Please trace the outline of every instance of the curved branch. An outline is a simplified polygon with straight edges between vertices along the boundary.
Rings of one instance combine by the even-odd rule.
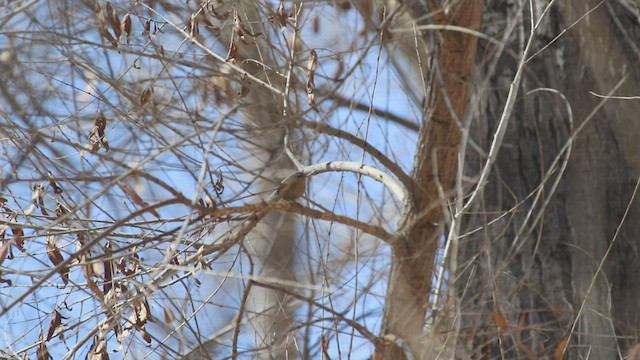
[[[412,180],[410,176],[403,171],[401,167],[365,140],[355,136],[343,130],[337,129],[323,123],[305,120],[298,120],[298,124],[325,134],[346,140],[362,149],[376,159],[384,166],[391,171],[402,184],[406,190],[411,188]]]
[[[304,167],[300,172],[307,176],[321,173],[334,171],[337,172],[351,172],[360,174],[371,178],[384,184],[398,199],[404,203],[408,197],[407,189],[386,173],[372,166],[354,162],[340,161],[332,161],[328,162],[322,163]]]

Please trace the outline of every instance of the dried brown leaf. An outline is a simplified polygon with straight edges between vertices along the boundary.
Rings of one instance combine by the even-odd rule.
[[[145,88],[142,92],[140,96],[140,104],[143,106],[153,101],[154,93],[155,95],[153,88]]]
[[[247,96],[249,93],[250,89],[247,87],[243,85],[242,84],[239,93],[238,91],[238,96],[239,98],[243,98]]]
[[[165,304],[164,311],[164,320],[165,324],[170,324],[174,322],[175,321],[175,317],[173,313],[170,308],[166,305]]]
[[[132,30],[132,23],[129,12],[127,12],[123,18],[120,25],[121,32],[122,34],[126,34],[126,38],[127,45],[130,45],[130,37]]]
[[[37,360],[49,360],[54,358],[49,354],[49,353],[45,343],[43,339],[40,339],[36,350]]]
[[[518,323],[515,329],[515,338],[516,344],[518,349],[526,354],[529,360],[536,360],[537,358],[535,354],[522,340],[521,334],[524,329],[526,325],[526,313],[521,312],[519,318]]]
[[[557,360],[562,360],[568,344],[569,338],[565,336],[558,344],[554,352],[554,359]],[[640,360],[640,358],[638,357],[634,357],[628,356],[628,360]],[[637,344],[634,348],[638,348]]]
[[[121,28],[121,23],[114,8],[113,7],[110,3],[108,1],[105,8],[107,19],[113,30],[115,34],[116,39],[120,38],[122,33]]]
[[[93,125],[92,129],[88,135],[89,141],[90,142],[88,146],[91,152],[96,152],[101,146],[106,150],[104,151],[109,151],[109,144],[106,135],[106,125],[107,121],[103,113],[101,111],[96,118]]]
[[[100,7],[98,1],[95,4],[95,13],[96,13],[98,29],[101,36],[111,43],[115,48],[117,45],[117,41],[109,31],[107,27],[107,18],[104,12]]]
[[[214,184],[213,184],[215,192],[219,197],[223,193],[225,188],[223,182],[223,175],[221,171],[218,171],[217,178]]]
[[[150,307],[147,299],[145,297],[141,302],[139,311],[138,316],[139,320],[146,324],[147,321],[151,322],[155,322],[151,314]]]
[[[107,242],[105,246],[104,259],[103,263],[104,271],[104,278],[103,293],[107,293],[112,287],[113,281],[113,268],[114,270],[112,256],[113,254],[111,248],[111,243]]]
[[[308,60],[307,71],[307,85],[306,85],[308,93],[312,92],[315,86],[315,73],[317,66],[318,60],[317,53],[312,49]]]
[[[206,208],[216,208],[216,205],[214,200],[212,196],[207,193],[205,193],[205,198],[203,202],[203,203]]]
[[[104,333],[94,336],[94,340],[88,353],[86,360],[107,360],[109,359],[107,351],[106,341]]]
[[[308,96],[307,102],[317,111],[315,100],[314,87],[315,89],[315,72],[317,67],[318,59],[316,51],[312,49],[308,60],[307,71],[307,79],[306,88]]]
[[[44,192],[44,188],[42,184],[39,183],[35,185],[34,186],[32,193],[32,201],[36,206],[40,208],[42,215],[47,216],[48,216],[48,212],[46,210],[44,203],[43,196]]]
[[[146,331],[145,329],[139,329],[139,331],[143,339],[149,344],[151,344],[152,340],[150,336]]]
[[[64,261],[64,259],[55,241],[55,236],[51,234],[47,236],[46,250],[47,248],[47,254],[50,260],[54,266],[57,266]],[[59,272],[65,285],[69,284],[69,271],[68,267],[64,266]]]
[[[508,328],[509,327],[508,322],[505,317],[501,312],[495,311],[491,313],[492,318],[498,329],[500,334],[502,335]]]
[[[223,12],[225,13],[220,13],[216,11],[213,5],[211,5],[211,13],[216,19],[224,21],[225,20],[229,18],[230,14],[230,12],[228,11]]]
[[[24,235],[24,231],[20,225],[13,225],[9,227],[12,229],[13,236],[13,240],[16,246],[22,252],[26,251],[25,250],[23,244],[24,243],[23,239]]]
[[[61,337],[63,335],[62,330],[63,330],[62,319],[66,319],[56,310],[54,310],[47,335],[46,341],[48,341],[53,338],[54,334],[58,333]]]
[[[64,191],[63,190],[56,182],[56,180],[53,174],[49,171],[48,170],[46,176],[50,186],[54,189],[54,193],[56,194],[60,194]]]
[[[248,35],[254,38],[263,34],[259,33],[254,34],[245,27],[239,15],[236,15],[234,19],[234,33],[235,31],[237,37],[245,44],[249,44],[245,36],[246,35]]]
[[[104,294],[100,290],[93,278],[94,273],[92,264],[87,262],[86,256],[82,256],[81,262],[82,266],[81,267],[85,276],[87,283],[88,288],[93,292],[96,297],[100,302],[104,302]]]
[[[287,22],[287,15],[284,9],[284,5],[281,1],[276,12],[276,19],[280,27],[282,32],[284,32],[286,28]]]
[[[188,21],[187,22],[187,29],[189,30],[189,34],[192,39],[199,35],[199,22],[196,16],[196,14],[192,14]]]
[[[132,188],[127,185],[123,183],[119,182],[118,184],[123,191],[130,199],[133,203],[141,207],[148,207],[149,205],[148,203],[143,200],[142,199]],[[154,209],[150,209],[149,212],[150,212],[155,216],[160,219],[160,216],[158,212]]]
[[[145,23],[142,34],[142,36],[146,37],[150,37],[151,23],[150,19],[149,21],[148,19]]]
[[[58,200],[57,202],[57,206],[56,207],[55,212],[57,216],[57,219],[59,219],[66,216],[66,215],[70,213],[70,210],[65,206]],[[64,221],[61,222],[62,225],[66,225],[66,222]]]
[[[10,245],[11,246],[13,241],[11,239],[9,240],[2,241],[2,243],[0,246],[0,264],[1,266],[9,253],[10,249]]]

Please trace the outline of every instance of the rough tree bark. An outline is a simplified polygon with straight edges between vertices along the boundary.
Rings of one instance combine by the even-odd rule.
[[[601,99],[589,93],[634,95],[639,94],[637,56],[629,40],[638,29],[638,21],[615,2],[569,1],[554,5],[536,38],[537,49],[550,45],[528,61],[519,98],[491,179],[483,194],[481,203],[473,209],[477,216],[466,218],[466,233],[475,232],[462,240],[456,285],[461,302],[462,336],[467,339],[464,352],[459,349],[458,356],[500,356],[506,359],[524,357],[618,359],[630,344],[623,338],[635,335],[638,324],[637,306],[638,290],[638,254],[636,245],[638,208],[637,200],[630,204],[635,183],[639,176],[637,102]],[[490,89],[482,100],[474,130],[476,141],[486,147],[496,126],[496,116],[501,110],[517,60],[506,52],[490,82]],[[522,35],[529,36],[530,8],[505,7],[503,2],[489,2],[485,16],[486,33],[498,37],[502,29],[499,20],[511,17],[518,11],[525,11]],[[551,185],[559,175],[561,162],[554,164],[556,157],[564,158],[568,143],[573,151],[555,193]],[[534,19],[539,18],[546,3],[533,1]],[[519,38],[513,37],[509,46],[517,54]],[[538,88],[552,88],[558,93],[543,91],[527,93]],[[616,27],[615,21],[624,21],[623,27]],[[488,54],[492,45],[483,44]],[[474,169],[468,169],[468,176],[474,176]],[[572,120],[567,110],[567,104],[572,110]],[[543,200],[535,201],[539,191]],[[629,30],[626,39],[622,29]],[[554,41],[566,29],[570,30]]]
[[[632,197],[640,171],[638,132],[635,116],[640,109],[637,101],[603,99],[588,92],[633,96],[640,93],[637,80],[639,51],[635,43],[640,29],[637,11],[631,2],[574,1],[553,3],[545,14],[546,1],[510,3],[487,1],[481,32],[501,40],[511,19],[522,19],[513,33],[507,33],[506,50],[494,64],[492,60],[497,45],[481,40],[471,106],[473,140],[487,151],[492,140],[525,42],[531,34],[532,24],[544,14],[545,18],[536,33],[531,58],[526,61],[525,74],[497,161],[477,204],[465,214],[455,267],[449,277],[457,295],[451,321],[458,324],[456,357],[547,358],[618,358],[631,345],[638,325],[638,247],[633,243],[640,229],[636,226],[639,209]],[[407,242],[396,244],[382,334],[394,334],[408,341],[414,354],[419,354],[421,327],[427,303],[426,293],[430,288],[435,242],[441,231],[441,207],[435,205],[434,159],[443,190],[448,191],[452,174],[446,170],[456,159],[445,155],[449,145],[455,145],[458,127],[447,128],[446,141],[428,136],[442,123],[434,120],[450,119],[451,111],[461,118],[465,106],[459,107],[455,87],[461,83],[442,77],[450,103],[439,113],[437,98],[430,104],[434,121],[423,124],[414,174],[424,192],[414,192],[413,210],[434,206],[420,221],[407,222],[420,232],[408,231]],[[465,175],[474,180],[485,161],[486,153],[475,151],[467,152]],[[428,17],[422,1],[406,1],[410,16],[401,26],[424,23]],[[447,38],[452,31],[443,31],[437,51],[440,67],[446,66]],[[379,356],[404,356],[394,346],[378,351]],[[409,46],[399,46],[405,56],[426,55]],[[416,61],[404,74],[424,73],[424,58],[422,69]],[[465,79],[466,68],[458,64],[450,69]],[[431,96],[443,94],[436,79]],[[457,333],[446,327],[436,329],[445,335]],[[433,146],[440,140],[437,157],[433,157]],[[394,1],[384,2],[390,8],[398,4]],[[473,28],[474,22],[457,24]],[[447,12],[449,24],[456,17]],[[431,11],[434,20],[443,15]],[[468,2],[460,7],[471,12]]]
[[[455,176],[460,138],[460,120],[464,115],[468,101],[469,82],[475,57],[477,38],[471,35],[452,31],[441,31],[436,36],[438,54],[431,79],[429,99],[425,106],[412,177],[414,182],[401,224],[402,234],[393,246],[393,257],[386,298],[382,333],[405,340],[413,355],[419,358],[430,356],[429,343],[424,340],[423,331],[431,286],[438,240],[443,231],[443,210],[452,192],[453,180]],[[432,4],[433,21],[438,25],[454,25],[471,29],[478,29],[482,13],[482,0],[470,0],[456,3],[446,12]],[[398,359],[405,358],[404,350],[394,347],[380,346],[376,354],[379,358]],[[427,9],[415,3],[409,6],[409,12],[418,25],[428,24]],[[426,30],[420,43],[425,45],[432,38]],[[424,54],[426,49],[420,49]]]

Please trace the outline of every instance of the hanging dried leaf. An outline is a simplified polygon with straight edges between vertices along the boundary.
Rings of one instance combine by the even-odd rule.
[[[99,261],[91,261],[91,265],[92,273],[95,277],[103,277],[105,273],[104,263],[103,263]]]
[[[256,37],[262,35],[262,33],[258,33],[254,34],[245,27],[241,20],[240,16],[236,15],[234,19],[234,31],[237,37],[245,44],[249,44],[247,40],[246,39],[245,35],[248,35],[255,38]]]
[[[11,246],[13,242],[13,239],[8,240],[2,241],[2,243],[0,246],[0,265],[3,263],[6,258],[13,259],[13,255],[11,252]],[[10,287],[13,283],[9,280],[0,278],[0,283],[7,283]],[[0,275],[1,277],[2,273],[0,270]]]
[[[211,14],[217,19],[223,21],[228,19],[230,15],[230,12],[228,11],[223,12],[225,13],[220,13],[215,10],[214,5],[211,5]]]
[[[143,200],[142,199],[132,188],[127,185],[123,183],[119,182],[118,184],[123,191],[130,199],[133,203],[139,206],[144,208],[149,206],[149,204]],[[150,209],[149,212],[150,212],[155,216],[160,219],[160,216],[158,212],[154,209]]]
[[[309,57],[307,69],[307,78],[306,88],[308,96],[308,104],[312,106],[314,110],[318,111],[316,107],[314,90],[315,86],[315,72],[317,67],[318,59],[316,51],[312,49]]]
[[[24,231],[20,225],[13,225],[9,227],[12,229],[13,236],[13,240],[16,246],[22,252],[26,251],[25,250],[23,244],[24,240],[23,239],[24,235]]]
[[[315,72],[317,67],[318,59],[316,51],[313,48],[310,52],[310,55],[308,61],[307,71],[308,79],[307,84],[308,82],[308,86],[315,87]]]
[[[138,272],[139,269],[140,259],[136,252],[137,249],[134,247],[131,251],[131,255],[124,256],[119,259],[116,265],[118,269],[123,275],[128,276],[132,275]]]
[[[106,342],[104,335],[100,336],[101,335],[96,335],[89,351],[86,360],[107,360],[109,359],[107,351]]]
[[[200,13],[200,20],[204,25],[205,28],[210,30],[216,37],[220,35],[220,27],[216,26],[206,17],[205,13]]]
[[[13,241],[11,239],[9,240],[4,240],[0,246],[0,265],[2,265],[2,264],[9,254],[10,252],[10,247]]]
[[[46,250],[47,248],[47,254],[50,260],[54,266],[57,266],[64,261],[64,259],[55,241],[55,236],[51,234],[47,236]],[[65,285],[68,285],[69,281],[69,270],[67,266],[61,268],[59,272]]]
[[[111,43],[115,47],[117,47],[117,41],[109,31],[107,27],[107,18],[104,12],[100,7],[98,1],[95,4],[95,13],[96,13],[98,29],[101,36]]]
[[[284,32],[286,28],[287,22],[287,14],[285,13],[283,1],[282,3],[281,1],[277,9],[275,16],[279,26],[280,26],[282,32]]]
[[[122,334],[122,339],[126,339],[130,334],[132,329],[136,326],[137,321],[137,317],[136,313],[135,308],[134,306],[131,306],[129,315],[127,319],[124,324]]]
[[[250,89],[247,87],[243,85],[242,84],[239,93],[238,91],[238,96],[239,98],[243,98],[247,96],[249,93]]]
[[[44,192],[44,188],[42,184],[38,183],[33,186],[32,190],[31,199],[31,203],[37,206],[42,206],[44,205],[43,196]],[[27,215],[28,215],[32,212],[25,211],[26,216]],[[46,210],[41,210],[44,211],[43,215],[46,215]]]
[[[562,360],[568,344],[569,338],[565,336],[558,344],[554,352],[554,359],[557,360]],[[627,359],[632,360],[640,360],[640,357],[634,355],[632,356],[630,351],[628,355],[627,354]],[[638,345],[637,345],[633,347],[636,349],[636,354],[639,347]]]
[[[50,186],[54,189],[54,193],[56,194],[60,194],[64,191],[63,190],[56,182],[56,180],[53,174],[49,171],[48,170],[46,176]]]
[[[140,96],[140,103],[143,107],[144,106],[148,103],[153,101],[154,93],[154,92],[153,88],[145,88],[142,92]]]
[[[187,22],[187,29],[189,30],[189,34],[193,41],[198,34],[199,36],[199,26],[198,28],[199,23],[196,14],[192,14]]]
[[[103,113],[101,111],[96,118],[93,125],[92,129],[88,135],[89,141],[88,147],[90,151],[95,153],[99,150],[101,146],[106,150],[104,151],[109,151],[109,144],[106,135],[105,131],[106,127],[106,119]]]
[[[315,93],[314,95],[312,88],[311,90],[307,89],[308,93],[307,103],[311,106],[317,113],[318,111],[315,101]]]
[[[111,2],[107,2],[105,9],[106,9],[106,13],[107,19],[113,30],[115,34],[115,38],[118,39],[120,38],[122,33],[121,30],[121,23],[119,19],[115,10],[110,3]]]
[[[33,187],[31,200],[33,205],[40,208],[42,215],[47,216],[48,216],[48,213],[44,205],[43,195],[44,193],[44,188],[42,184],[38,183]],[[28,210],[24,212],[27,215],[31,213]]]
[[[121,22],[120,26],[121,32],[122,34],[126,34],[126,41],[127,45],[130,45],[130,37],[132,30],[132,22],[130,16],[130,12],[126,13]]]
[[[0,197],[0,205],[4,211],[3,216],[6,220],[5,219],[6,224],[0,225],[0,238],[4,238],[7,228],[12,230],[13,237],[10,241],[16,245],[20,250],[24,252],[23,241],[24,233],[22,229],[22,226],[17,223],[18,212],[6,205],[6,199]],[[13,259],[13,253],[12,255],[9,249],[9,259]]]
[[[149,304],[146,298],[143,298],[143,299],[140,304],[139,312],[138,313],[138,317],[140,321],[146,323],[147,321],[150,322],[155,322],[154,318],[152,317]]]
[[[147,20],[145,23],[144,28],[142,34],[143,38],[144,37],[150,38],[151,22],[151,20]]]
[[[140,329],[139,331],[143,339],[149,344],[151,344],[152,340],[150,336],[146,331],[145,329]]]
[[[215,209],[216,207],[215,201],[214,200],[212,196],[207,193],[205,193],[204,205],[206,208],[210,208]]]
[[[37,360],[52,360],[53,358],[49,353],[45,343],[43,339],[41,338],[38,345],[36,350]]]
[[[173,313],[170,308],[166,305],[165,304],[164,311],[164,320],[165,324],[170,324],[174,322],[175,321],[175,317]]]
[[[113,282],[113,262],[112,257],[113,259],[113,254],[111,248],[111,244],[108,240],[105,245],[104,252],[104,259],[103,263],[104,273],[104,278],[103,293],[107,293],[112,288]]]
[[[70,212],[71,211],[58,200],[55,212],[57,216],[57,219],[65,218]],[[60,222],[62,225],[66,225],[66,221],[64,220]]]
[[[518,323],[515,329],[515,338],[516,344],[518,349],[527,355],[530,360],[536,360],[537,358],[536,356],[530,348],[530,347],[525,344],[522,340],[521,334],[524,329],[526,325],[526,313],[521,312],[519,318]]]
[[[218,171],[218,176],[215,183],[212,185],[214,185],[214,189],[217,195],[219,196],[223,193],[225,188],[223,184],[223,175],[221,171]]]
[[[100,290],[96,283],[93,279],[94,273],[92,264],[87,261],[86,255],[82,255],[80,261],[82,266],[81,267],[86,280],[88,288],[93,292],[96,297],[100,302],[104,302],[104,294]]]
[[[57,310],[54,310],[47,335],[46,341],[48,341],[53,338],[54,334],[58,333],[62,339],[63,335],[62,329],[63,331],[62,319],[67,319],[61,315]]]
[[[134,304],[130,308],[130,313],[123,327],[123,332],[122,337],[125,338],[129,335],[132,329],[135,328],[140,334],[147,343],[151,343],[151,338],[145,329],[146,321],[153,321],[150,315],[150,311],[149,306],[145,299]]]
[[[498,329],[500,336],[502,336],[509,326],[507,320],[501,312],[495,311],[491,313],[492,318]]]

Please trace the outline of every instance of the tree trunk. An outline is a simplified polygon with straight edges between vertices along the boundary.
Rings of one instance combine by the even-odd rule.
[[[469,81],[475,56],[477,37],[454,31],[442,31],[437,34],[438,55],[431,79],[429,99],[424,111],[412,176],[414,183],[401,226],[404,231],[393,247],[393,257],[386,298],[382,332],[386,335],[392,335],[406,341],[413,355],[422,358],[431,354],[431,344],[425,344],[423,335],[437,248],[443,229],[443,209],[452,193],[461,136],[460,129],[460,120],[464,115],[468,101]],[[434,19],[438,25],[453,25],[477,30],[482,14],[482,0],[470,0],[461,2],[451,8],[447,15],[437,9],[432,9],[437,15]],[[421,19],[426,10],[417,5],[409,10],[413,19]],[[404,358],[404,350],[393,355],[385,347],[385,358]],[[427,43],[432,36],[425,30],[421,44]],[[419,26],[427,21],[416,21]],[[420,49],[424,54],[426,49]]]
[[[296,247],[296,216],[286,213],[271,212],[266,215],[247,236],[246,247],[259,271],[258,278],[283,290],[275,290],[270,287],[252,286],[245,310],[252,328],[259,359],[294,359],[299,356],[295,345],[295,322],[293,316],[294,309],[286,292],[291,290],[278,281],[291,283],[296,280],[294,273],[294,254]],[[265,201],[269,197],[285,177],[298,170],[284,151],[287,124],[283,115],[282,98],[248,82],[241,83],[242,91],[249,91],[240,98],[247,129],[246,150],[251,160],[246,164],[256,178],[251,179]],[[240,66],[248,73],[270,84],[284,92],[284,82],[280,74],[286,73],[286,66],[290,60],[285,52],[283,57],[274,56],[273,46],[277,46],[278,39],[272,39],[273,44],[256,34],[267,34],[272,31],[264,9],[267,5],[249,1],[238,1],[229,8],[219,7],[218,12],[230,11],[229,21],[236,23],[232,31],[230,26],[223,28],[221,39],[226,44],[233,42],[237,50],[234,59],[229,59]],[[292,34],[289,28],[285,35]]]
[[[638,290],[638,252],[633,240],[637,232],[638,205],[632,202],[625,220],[625,210],[629,204],[639,172],[637,115],[639,102],[602,99],[588,93],[633,95],[640,93],[637,78],[637,60],[614,25],[611,3],[571,1],[554,6],[536,37],[537,49],[549,44],[563,29],[571,27],[569,31],[529,61],[518,100],[491,179],[482,196],[482,201],[467,218],[466,233],[473,233],[462,240],[455,285],[461,301],[461,337],[469,340],[464,347],[478,356],[499,356],[503,358],[542,357],[560,358],[567,347],[564,358],[615,359],[629,346],[622,336],[634,336],[638,323],[637,306]],[[482,103],[474,129],[476,139],[485,149],[496,127],[496,114],[500,113],[517,61],[505,52],[491,81]],[[512,15],[502,2],[491,2],[486,15],[487,32],[497,37],[501,30],[499,23],[491,20]],[[554,163],[556,157],[564,158],[567,143],[572,148],[565,174],[560,172],[562,161]],[[525,6],[524,35],[530,34],[528,6]],[[534,20],[541,15],[542,4],[534,4]],[[541,87],[556,89],[559,93],[544,91],[526,93]],[[563,176],[555,193],[551,185],[558,176]],[[467,351],[458,351],[460,358],[471,356]],[[469,169],[467,176],[475,176],[478,170]],[[622,17],[637,30],[638,24]],[[469,162],[478,154],[470,154]]]

